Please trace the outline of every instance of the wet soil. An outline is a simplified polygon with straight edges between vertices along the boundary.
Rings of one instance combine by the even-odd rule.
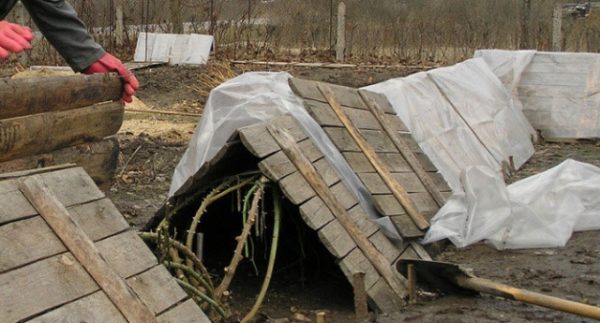
[[[600,235],[597,231],[576,233],[565,248],[512,251],[498,251],[481,243],[461,250],[451,247],[439,256],[440,260],[459,263],[472,268],[478,276],[576,301],[600,306]],[[109,196],[135,227],[142,227],[165,201],[174,168],[187,147],[198,118],[190,117],[127,113],[125,125],[118,136],[121,146],[120,164],[115,182],[110,191]],[[391,316],[377,318],[381,322],[413,321],[418,322],[547,322],[581,322],[585,320],[575,316],[488,296],[467,297],[450,295],[431,300],[425,298]],[[314,320],[315,311],[328,310],[328,322],[345,322],[353,320],[352,296],[347,287],[340,287],[338,279],[326,279],[300,284],[288,275],[274,276],[273,286],[261,312],[262,318],[281,321],[302,321],[305,317]],[[201,113],[205,99],[192,90],[204,68],[172,67],[157,67],[136,72],[142,85],[138,95],[150,109]],[[600,166],[600,148],[597,142],[578,142],[574,143],[543,143],[536,146],[536,154],[510,181],[523,178],[547,169],[570,157]],[[337,69],[319,68],[278,68],[299,77],[357,87],[416,72],[414,68],[378,68]],[[244,314],[253,303],[261,282],[251,275],[241,277],[234,282],[233,311]],[[266,70],[260,66],[244,66],[243,69]],[[241,72],[242,67],[234,67]]]

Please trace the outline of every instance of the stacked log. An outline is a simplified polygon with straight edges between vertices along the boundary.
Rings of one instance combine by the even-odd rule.
[[[124,106],[117,100],[121,97],[122,86],[121,81],[116,75],[105,74],[103,75],[80,75],[20,78],[0,80],[0,173],[16,171],[67,163],[74,163],[83,167],[101,187],[108,189],[116,169],[119,151],[118,142],[114,136],[123,124]]]

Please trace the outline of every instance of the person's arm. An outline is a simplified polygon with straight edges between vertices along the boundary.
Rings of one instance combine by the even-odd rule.
[[[93,39],[71,5],[63,0],[22,0],[23,5],[25,6],[33,20],[43,34],[73,69],[78,72],[83,71],[101,58],[105,53],[104,49],[98,44]]]
[[[122,100],[126,102],[132,102],[132,97],[139,86],[138,80],[122,63],[121,61],[105,51],[100,45],[95,42],[71,5],[64,0],[21,0],[40,30],[48,40],[75,71],[87,74],[117,72],[122,78],[124,83]]]

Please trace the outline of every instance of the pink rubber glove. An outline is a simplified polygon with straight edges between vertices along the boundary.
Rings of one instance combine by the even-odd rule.
[[[0,59],[5,59],[12,53],[18,53],[31,48],[31,43],[33,36],[30,28],[15,24],[5,21],[0,21]]]
[[[122,77],[124,84],[122,99],[124,102],[131,103],[132,101],[132,97],[139,87],[139,83],[135,75],[126,68],[121,61],[109,53],[105,53],[100,59],[83,71],[84,74],[89,74],[104,73],[117,72]]]

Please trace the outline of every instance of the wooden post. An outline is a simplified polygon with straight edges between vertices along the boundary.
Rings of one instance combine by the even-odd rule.
[[[409,298],[409,303],[413,304],[416,303],[417,299],[416,284],[416,271],[414,267],[414,264],[408,264],[407,267],[408,290]]]
[[[523,0],[521,11],[521,20],[520,25],[521,29],[520,38],[520,49],[525,49],[530,47],[529,43],[530,37],[530,20],[531,4],[531,0]]]
[[[124,43],[124,25],[123,6],[122,1],[117,1],[116,8],[116,12],[115,33],[115,37],[116,45],[121,47]]]
[[[365,273],[359,272],[353,274],[353,278],[352,282],[354,294],[354,302],[355,308],[356,322],[360,323],[364,323],[369,321],[369,317],[367,299],[367,295],[365,289],[365,280],[364,282]]]
[[[316,313],[316,323],[326,323],[326,312],[321,311]]]
[[[562,51],[562,8],[561,4],[557,4],[554,8],[553,15],[553,21],[552,44],[552,51]]]
[[[346,21],[345,23],[346,17],[346,6],[344,2],[340,2],[338,6],[337,29],[337,35],[336,56],[336,60],[343,63],[345,56],[345,29]]]
[[[170,15],[172,27],[172,32],[178,34],[182,34],[183,32],[183,25],[181,13],[181,1],[179,0],[169,0],[170,10]]]

